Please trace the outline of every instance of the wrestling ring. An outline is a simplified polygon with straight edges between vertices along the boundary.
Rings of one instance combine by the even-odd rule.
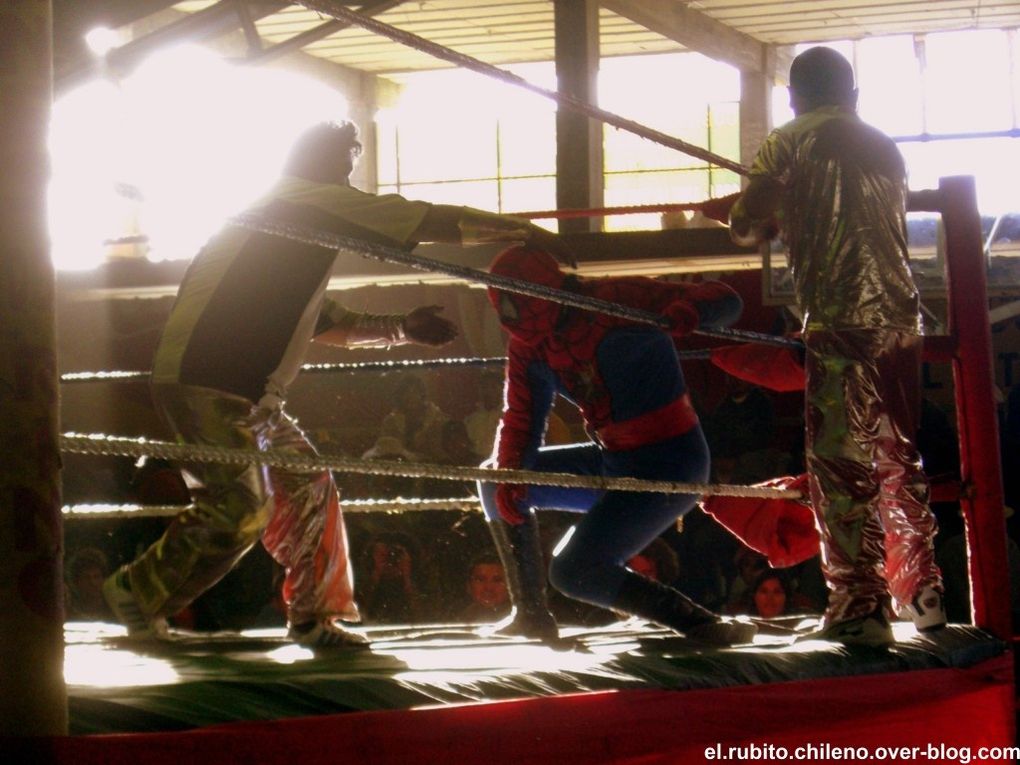
[[[227,633],[178,633],[171,643],[140,646],[127,640],[121,627],[96,623],[69,623],[65,629],[67,682],[72,736],[52,741],[56,762],[177,762],[186,755],[209,761],[250,757],[260,762],[318,761],[324,752],[340,751],[359,762],[436,762],[459,758],[469,762],[683,762],[704,760],[706,749],[771,745],[777,751],[822,752],[822,747],[925,747],[935,741],[944,748],[1012,745],[1014,705],[1009,617],[1001,547],[1002,503],[997,451],[984,435],[994,411],[990,406],[990,338],[985,309],[981,245],[970,179],[946,179],[939,189],[914,196],[942,215],[947,237],[946,260],[951,335],[929,339],[928,357],[949,361],[953,368],[960,433],[962,489],[958,496],[967,518],[974,625],[953,625],[934,636],[919,636],[909,623],[896,624],[897,644],[889,650],[793,640],[798,625],[782,619],[748,645],[712,651],[673,633],[636,620],[596,628],[566,627],[578,649],[558,651],[533,641],[499,636],[471,624],[365,625],[373,650],[351,655],[317,655],[287,642],[283,628]],[[290,461],[294,456],[212,450],[113,436],[64,434],[64,451],[187,459]],[[447,480],[501,479],[485,469],[341,459],[325,454],[306,467],[391,475],[421,475]],[[405,512],[418,509],[475,510],[469,499],[345,502],[345,512]],[[316,370],[326,372],[501,364],[502,358],[366,364]],[[66,507],[68,521],[136,512],[168,515],[179,508],[98,508]],[[751,486],[653,485],[651,490],[756,494]],[[513,473],[501,478],[580,485],[604,479]],[[66,376],[65,383],[98,381],[93,375]],[[145,373],[105,373],[111,379]]]
[[[934,635],[919,636],[909,624],[896,624],[897,643],[890,650],[794,640],[796,625],[780,623],[750,644],[711,650],[641,621],[628,621],[601,628],[564,630],[578,648],[566,651],[460,624],[364,627],[371,651],[319,656],[286,641],[283,629],[207,634],[180,632],[172,642],[142,644],[129,641],[119,626],[72,622],[65,626],[65,676],[71,735],[1,741],[12,762],[123,763],[204,762],[313,763],[340,759],[368,763],[444,762],[525,763],[675,763],[722,759],[751,759],[756,746],[799,761],[831,761],[833,751],[883,752],[882,760],[912,762],[914,753],[940,747],[927,761],[958,762],[964,749],[972,762],[1002,760],[979,749],[1014,746],[1015,705],[1001,472],[997,441],[985,266],[973,181],[947,177],[937,189],[912,194],[912,209],[940,213],[945,233],[944,259],[949,319],[947,336],[927,339],[929,357],[951,365],[961,454],[959,500],[966,524],[973,624],[955,624]],[[65,452],[191,459],[266,461],[294,456],[232,452],[106,435],[64,434],[60,445]],[[445,480],[500,479],[496,471],[322,457],[306,467],[389,475],[424,475]],[[462,499],[443,503],[345,503],[345,510],[404,512],[418,508],[472,510]],[[755,496],[754,487],[655,484],[643,489]],[[615,489],[607,480],[507,471],[502,480],[567,482]],[[68,523],[147,510],[68,507]],[[306,4],[338,19],[352,13],[334,3]],[[356,243],[317,242],[377,256]],[[177,512],[175,508],[148,508],[155,515]],[[233,221],[240,225],[265,225],[264,221]]]

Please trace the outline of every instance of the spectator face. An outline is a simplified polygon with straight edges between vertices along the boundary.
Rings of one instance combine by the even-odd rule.
[[[636,555],[627,562],[627,566],[636,573],[650,579],[658,581],[659,577],[657,567],[654,561],[643,555]]]
[[[376,542],[373,549],[373,562],[376,579],[401,579],[410,573],[411,563],[410,555],[402,545]]]
[[[468,591],[472,601],[488,608],[493,608],[508,602],[508,595],[502,566],[494,563],[479,563],[472,568],[468,583]]]
[[[82,600],[89,601],[102,601],[102,588],[104,580],[104,572],[99,566],[88,566],[79,571],[74,581],[75,588]]]
[[[754,604],[759,616],[766,618],[772,618],[783,614],[786,604],[786,592],[780,580],[774,577],[770,577],[761,582],[754,594]]]

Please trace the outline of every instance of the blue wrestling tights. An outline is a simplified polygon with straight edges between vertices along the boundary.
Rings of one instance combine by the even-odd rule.
[[[569,597],[608,608],[612,606],[627,570],[624,563],[642,550],[694,505],[697,495],[620,491],[606,491],[530,485],[525,504],[532,509],[552,509],[583,513],[583,517],[560,540],[550,566],[550,583]],[[627,451],[609,452],[594,444],[542,448],[528,469],[540,472],[561,472],[582,475],[626,476],[650,480],[702,483],[709,477],[709,454],[701,428],[697,427],[682,435],[654,444]],[[479,484],[479,493],[487,521],[502,523],[495,504],[495,484]]]

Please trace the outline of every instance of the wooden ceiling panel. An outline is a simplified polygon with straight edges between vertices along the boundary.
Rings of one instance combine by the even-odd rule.
[[[888,35],[991,28],[1020,29],[1020,3],[1015,0],[704,0],[606,0],[600,14],[602,56],[613,56],[693,49],[718,57],[735,43],[743,49],[731,60],[737,64],[758,59],[758,48]],[[554,49],[553,30],[554,6],[550,0],[410,0],[375,16],[378,20],[492,64],[503,64],[550,60]],[[448,67],[447,63],[357,27],[343,29],[303,47],[305,52],[351,68],[380,74]],[[278,44],[331,20],[296,3],[255,22],[259,35],[267,46]],[[181,13],[194,13],[216,4],[213,0],[188,0],[173,7]],[[655,24],[640,22],[654,17]],[[719,44],[720,33],[727,44]]]

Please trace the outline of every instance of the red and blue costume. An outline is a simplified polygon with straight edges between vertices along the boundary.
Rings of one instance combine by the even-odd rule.
[[[536,249],[513,248],[496,257],[490,271],[669,317],[671,330],[490,288],[490,297],[510,335],[506,375],[505,406],[496,440],[495,457],[497,467],[682,482],[705,482],[709,475],[709,452],[691,401],[673,340],[701,327],[723,327],[738,319],[743,304],[735,291],[720,282],[670,283],[641,277],[585,279],[562,273],[550,256]],[[643,593],[636,608],[632,591],[651,583],[624,565],[694,505],[695,495],[563,488],[532,485],[480,485],[483,506],[500,550],[509,546],[516,553],[524,539],[501,540],[500,534],[521,534],[517,527],[534,523],[532,508],[549,508],[585,513],[560,544],[548,570],[551,583],[568,597],[641,615],[688,632],[689,620],[678,626],[645,605],[650,593]],[[547,419],[557,394],[577,405],[593,442],[575,445],[543,447]],[[515,562],[503,558],[513,596]],[[717,622],[715,615],[700,612],[695,621]],[[515,596],[515,607],[526,612],[527,608]],[[533,602],[531,612],[542,610]]]

